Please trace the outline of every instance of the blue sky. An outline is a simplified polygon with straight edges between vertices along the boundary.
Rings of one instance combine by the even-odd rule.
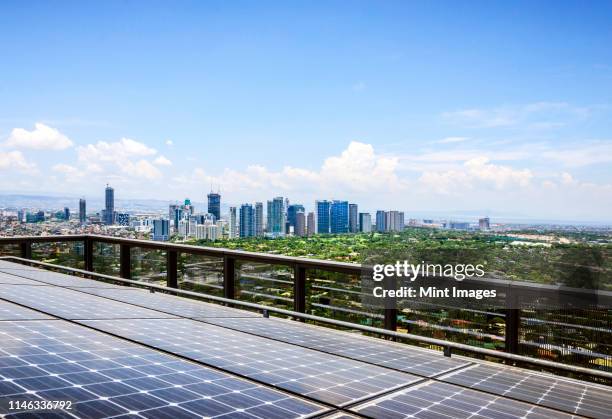
[[[608,2],[316,2],[114,2],[84,4],[80,2],[6,2],[0,5],[0,190],[95,195],[110,181],[122,197],[201,200],[211,183],[221,186],[226,202],[236,204],[283,195],[309,206],[315,198],[346,198],[360,203],[364,209],[397,208],[407,211],[487,209],[544,218],[610,220],[612,199],[612,3]]]

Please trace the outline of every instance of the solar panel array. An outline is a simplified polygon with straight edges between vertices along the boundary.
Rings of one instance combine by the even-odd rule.
[[[72,402],[71,409],[63,411],[75,417],[106,417],[129,414],[152,418],[169,417],[178,418],[243,414],[245,417],[276,418],[295,417],[325,412],[328,408],[306,400],[218,371],[175,358],[144,347],[63,321],[41,321],[37,322],[0,322],[0,400],[59,400]],[[16,413],[7,402],[0,402],[0,414]]]
[[[281,319],[265,319],[245,311],[127,287],[91,286],[97,282],[34,269],[0,262],[0,311],[0,417],[7,412],[4,400],[18,396],[20,400],[73,400],[75,410],[57,412],[59,417],[105,417],[110,416],[172,418],[200,416],[214,417],[277,418],[316,416],[334,418],[374,417],[379,418],[517,417],[538,418],[581,416],[607,419],[612,403],[612,392],[608,387],[457,357],[447,358],[433,351]],[[50,314],[46,315],[6,301],[11,301]],[[53,316],[74,320],[70,324]]]
[[[207,322],[236,330],[258,335],[309,348],[403,371],[426,376],[433,376],[468,365],[471,362],[455,358],[444,357],[441,352],[435,353],[431,351],[386,341],[327,329],[287,320],[260,317],[245,319],[234,318],[216,319],[202,319]]]
[[[394,389],[418,381],[420,377],[320,352],[199,322],[183,319],[133,319],[117,321],[102,320],[82,321],[86,325],[121,336],[232,372],[290,391],[305,395],[317,400],[341,406],[349,403],[353,403],[369,396]]]

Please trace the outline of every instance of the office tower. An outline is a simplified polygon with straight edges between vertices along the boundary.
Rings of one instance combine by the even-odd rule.
[[[17,214],[17,218],[19,223],[24,223],[26,220],[26,214],[27,214],[26,210],[22,209],[23,210],[18,210]]]
[[[63,218],[68,221],[70,218],[70,209],[67,207],[65,207],[63,213]]]
[[[230,207],[229,211],[229,237],[230,239],[234,239],[238,237],[239,236],[238,225],[237,220],[236,207]]]
[[[169,220],[161,219],[157,220],[154,220],[153,225],[153,240],[158,241],[167,241],[169,238]]]
[[[307,236],[311,236],[315,234],[316,234],[316,225],[315,216],[314,212],[309,212],[307,218],[307,226],[306,228]]]
[[[290,227],[294,227],[294,231],[295,231],[296,221],[296,217],[298,212],[304,212],[305,210],[303,205],[297,204],[292,204],[294,205],[289,205],[287,208],[287,220],[288,224]]]
[[[349,205],[347,201],[342,201],[334,200],[332,203],[330,212],[331,222],[330,229],[331,233],[337,234],[348,233],[349,229]]]
[[[370,233],[372,230],[371,214],[367,213],[359,213],[359,231],[365,233]]]
[[[239,217],[240,221],[239,230],[239,234],[241,238],[246,237],[252,237],[255,235],[254,214],[254,210],[252,204],[243,204],[240,208],[240,212]]]
[[[104,219],[104,223],[108,225],[114,224],[114,189],[107,184],[105,191],[105,202]]]
[[[177,215],[176,213],[179,208],[179,204],[170,204],[169,206],[168,219],[170,221],[171,227],[172,228],[176,231],[178,228],[178,224]]]
[[[486,217],[479,219],[479,229],[482,230],[489,230],[490,228],[490,221],[489,217]]]
[[[356,204],[349,204],[349,232],[352,233],[356,233],[360,231],[359,228],[359,220],[358,205]]]
[[[386,212],[383,210],[378,210],[376,213],[376,231],[379,232],[385,232],[386,230]]]
[[[195,208],[192,204],[190,200],[190,199],[187,198],[184,200],[184,204],[182,208],[184,214],[187,216],[193,215],[195,212]]]
[[[84,199],[80,199],[79,202],[79,220],[81,224],[82,224],[86,223],[87,219],[86,212],[86,200]]]
[[[385,213],[385,231],[394,232],[401,232],[404,228],[404,213],[399,211],[389,211]]]
[[[129,214],[125,213],[116,213],[115,216],[115,222],[117,225],[124,226],[129,226],[129,223],[130,219]]]
[[[207,195],[208,201],[208,213],[209,213],[215,216],[215,221],[220,220],[221,216],[221,195],[218,193],[214,193],[212,192]]]
[[[315,230],[317,234],[328,234],[330,231],[330,214],[331,202],[326,200],[316,201],[315,204],[315,213],[314,211],[315,218],[314,220]]]
[[[301,237],[305,235],[306,233],[306,219],[304,211],[301,211],[296,213],[295,218],[294,235],[297,236]]]
[[[271,201],[267,201],[267,234],[273,237],[283,236],[285,232],[285,222],[284,199],[281,197],[276,197]]]
[[[256,201],[254,211],[254,229],[256,237],[262,237],[264,234],[264,226],[263,203]]]

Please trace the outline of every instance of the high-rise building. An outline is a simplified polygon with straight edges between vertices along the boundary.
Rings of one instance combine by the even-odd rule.
[[[220,220],[221,216],[221,195],[218,193],[214,193],[212,192],[207,195],[208,201],[208,213],[209,213],[215,216],[215,221]]]
[[[307,221],[306,230],[307,236],[312,236],[317,233],[316,232],[316,225],[315,216],[314,212],[309,212],[307,217]]]
[[[63,213],[64,220],[68,221],[70,218],[70,209],[67,207],[65,207]]]
[[[257,237],[262,237],[264,234],[264,222],[263,207],[263,203],[256,201],[254,209],[254,227],[255,231],[254,235]]]
[[[152,238],[156,241],[167,241],[169,238],[169,220],[160,219],[158,220],[154,220],[153,225],[153,234]]]
[[[281,197],[276,197],[271,201],[267,201],[267,234],[273,237],[283,236],[285,232],[285,220],[284,199]]]
[[[482,230],[489,230],[490,228],[490,221],[489,217],[486,217],[479,219],[479,229]]]
[[[229,211],[229,237],[230,239],[234,239],[238,237],[239,235],[237,217],[236,211],[236,207],[230,207]]]
[[[372,227],[371,214],[369,213],[359,213],[359,231],[365,233],[369,233],[372,231]]]
[[[360,231],[359,226],[359,220],[358,205],[356,204],[349,204],[349,232],[352,233],[356,233]]]
[[[306,232],[306,219],[304,211],[299,211],[301,212],[296,213],[295,219],[294,234],[296,236],[302,237],[305,236]]]
[[[376,213],[376,231],[379,232],[383,232],[387,231],[386,222],[386,212],[383,210],[378,210]]]
[[[105,202],[104,219],[104,223],[108,225],[114,224],[114,219],[115,215],[114,208],[114,189],[107,184],[105,191]]]
[[[295,233],[296,219],[297,213],[300,212],[304,213],[305,210],[303,205],[297,204],[292,204],[287,207],[287,220],[289,227],[293,227]]]
[[[115,223],[121,226],[129,226],[130,222],[130,217],[128,213],[116,213],[115,216]]]
[[[337,234],[348,233],[349,231],[349,205],[347,201],[334,200],[331,205],[330,215],[331,221],[330,229],[331,233]]]
[[[240,208],[240,212],[239,216],[240,220],[239,230],[239,234],[241,238],[246,237],[252,237],[255,235],[254,214],[254,210],[252,204],[243,204]]]
[[[177,210],[180,208],[178,204],[170,204],[169,206],[168,219],[171,225],[170,227],[176,231],[178,228],[178,218],[180,218],[181,217],[177,217]]]
[[[315,230],[317,234],[328,234],[330,231],[330,214],[331,202],[326,200],[320,201],[315,201],[315,210],[314,215],[315,217],[314,222],[315,226]]]
[[[183,209],[183,213],[187,216],[193,215],[195,212],[195,208],[192,204],[190,200],[191,199],[186,198],[184,201],[184,204],[182,208]]]
[[[403,231],[404,227],[404,213],[399,211],[389,211],[385,213],[385,231],[394,232],[398,232]]]
[[[82,224],[86,223],[87,219],[86,210],[86,200],[84,199],[80,199],[79,202],[79,220],[81,224]]]

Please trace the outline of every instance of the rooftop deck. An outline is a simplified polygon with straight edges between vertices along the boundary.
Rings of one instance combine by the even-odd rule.
[[[191,299],[52,272],[0,260],[0,416],[19,417],[19,413],[9,410],[9,400],[72,400],[72,410],[56,411],[57,417],[147,417],[154,418],[213,417],[266,418],[315,417],[427,418],[573,417],[609,418],[612,406],[612,391],[609,387],[459,356],[445,357],[440,352],[279,318],[265,318],[257,313]]]

